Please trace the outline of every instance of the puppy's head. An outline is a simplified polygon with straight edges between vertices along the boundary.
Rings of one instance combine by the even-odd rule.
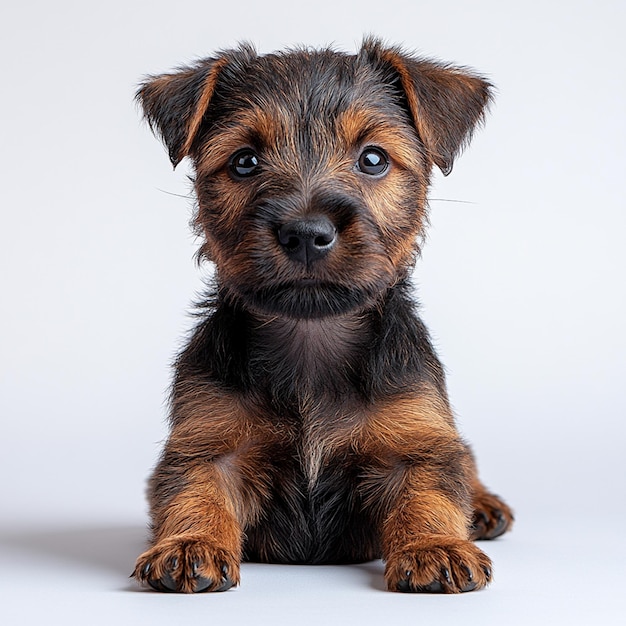
[[[196,224],[204,239],[201,254],[215,262],[221,294],[247,307],[275,314],[307,318],[334,315],[373,305],[389,287],[407,274],[414,261],[425,222],[426,193],[433,164],[448,174],[457,155],[482,117],[490,96],[490,84],[466,70],[417,58],[369,39],[356,55],[303,49],[260,56],[245,45],[170,74],[149,78],[142,86],[137,95],[152,128],[162,137],[174,166],[187,156],[193,160],[198,208]]]

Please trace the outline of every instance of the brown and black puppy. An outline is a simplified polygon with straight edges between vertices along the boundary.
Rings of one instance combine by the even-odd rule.
[[[201,255],[215,264],[215,285],[201,309],[201,320],[177,361],[172,395],[171,434],[150,483],[153,546],[138,558],[134,576],[161,591],[221,591],[239,583],[241,559],[281,563],[348,563],[384,558],[388,589],[411,592],[462,592],[484,587],[491,579],[491,561],[471,540],[501,535],[513,522],[510,508],[480,484],[471,452],[458,434],[447,397],[443,371],[416,310],[408,281],[426,223],[426,196],[433,165],[448,173],[455,157],[482,118],[491,93],[488,82],[466,70],[416,58],[369,38],[356,55],[304,49],[260,56],[244,45],[170,74],[149,78],[137,94],[147,119],[166,144],[174,166],[186,156],[193,161],[197,202],[196,228],[203,238]]]

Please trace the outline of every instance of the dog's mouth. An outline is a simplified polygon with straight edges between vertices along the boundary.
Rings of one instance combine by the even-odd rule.
[[[239,291],[239,295],[254,308],[265,313],[277,314],[300,319],[311,319],[343,314],[363,307],[371,303],[381,292],[380,286],[367,288],[355,285],[351,286],[337,283],[324,282],[311,278],[306,277],[284,283],[267,286],[250,287]]]

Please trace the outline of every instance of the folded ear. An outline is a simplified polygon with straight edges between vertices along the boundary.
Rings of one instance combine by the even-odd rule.
[[[447,175],[451,172],[455,158],[471,138],[474,128],[483,121],[485,112],[492,98],[492,85],[483,78],[470,70],[415,57],[397,48],[386,48],[378,39],[365,39],[359,57],[391,74],[391,81],[397,84],[404,95],[406,106],[420,138],[433,162]]]
[[[142,107],[144,115],[154,133],[160,137],[168,150],[170,159],[175,167],[188,153],[199,128],[202,118],[208,107],[222,63],[217,59],[206,59],[199,62],[193,67],[182,68],[176,73],[148,77],[142,84],[136,95],[136,99]]]
[[[168,149],[169,155],[174,167],[190,152],[208,108],[221,72],[231,61],[240,62],[257,54],[251,47],[244,44],[237,50],[223,52],[218,57],[204,59],[189,67],[183,67],[174,73],[148,77],[141,85],[137,92],[136,97],[151,128],[162,140]]]

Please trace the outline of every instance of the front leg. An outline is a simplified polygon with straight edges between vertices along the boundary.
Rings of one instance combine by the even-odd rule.
[[[153,490],[153,545],[138,558],[133,576],[160,591],[182,592],[223,591],[239,583],[239,567],[241,559],[241,526],[235,515],[231,497],[223,487],[223,478],[216,462],[202,463],[189,463],[183,468],[172,471],[170,455],[166,452],[153,478],[153,483],[162,483]],[[162,495],[177,483],[181,484],[176,495],[163,504],[159,502]]]
[[[434,389],[424,388],[417,398],[396,400],[377,408],[376,414],[369,420],[368,435],[374,458],[383,462],[365,481],[369,503],[382,505],[377,516],[380,524],[383,557],[386,562],[385,579],[390,591],[459,593],[487,586],[491,578],[491,563],[489,558],[470,541],[472,459],[467,446],[460,440],[445,400]]]
[[[174,424],[168,441],[150,484],[150,499],[153,535],[152,546],[138,558],[133,576],[160,591],[183,592],[222,591],[238,584],[242,549],[242,530],[249,521],[259,514],[258,507],[266,481],[258,463],[259,451],[263,445],[260,428],[252,428],[252,418],[235,400],[216,390],[198,383],[187,387],[191,390],[176,399],[174,405]]]
[[[424,488],[423,471],[422,467],[407,469],[403,491],[383,524],[382,541],[384,558],[386,562],[385,577],[388,589],[392,591],[411,592],[455,593],[484,588],[491,580],[491,560],[469,540],[467,528],[468,522],[464,508],[452,497],[433,486],[429,489]]]

